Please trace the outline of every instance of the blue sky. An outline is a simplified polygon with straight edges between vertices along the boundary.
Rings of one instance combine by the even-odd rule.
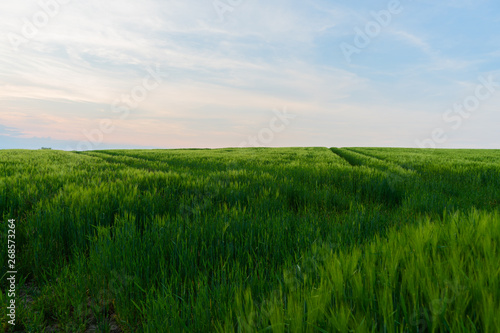
[[[500,148],[500,33],[500,2],[487,0],[420,1],[414,0],[368,1],[286,0],[266,1],[234,0],[174,1],[158,0],[134,1],[19,0],[0,3],[0,149],[50,147],[69,150],[120,148],[164,148],[262,146],[359,146],[469,148]]]

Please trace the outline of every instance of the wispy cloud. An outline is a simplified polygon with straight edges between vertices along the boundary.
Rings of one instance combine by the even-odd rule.
[[[403,15],[390,26],[354,65],[348,65],[339,57],[338,44],[353,33],[352,19],[363,23],[370,11],[384,10],[386,4],[363,3],[335,4],[324,0],[302,1],[244,2],[220,20],[212,2],[147,0],[141,2],[126,0],[71,2],[60,6],[56,15],[16,51],[9,40],[8,33],[22,36],[23,28],[42,8],[30,0],[0,3],[0,27],[3,34],[0,42],[0,124],[17,129],[16,136],[50,138],[57,140],[83,140],[85,131],[93,130],[102,120],[111,119],[117,129],[105,137],[104,143],[171,146],[228,145],[237,145],[244,134],[257,132],[255,128],[266,122],[266,114],[273,108],[286,106],[301,118],[286,134],[285,145],[315,144],[332,145],[341,138],[344,145],[361,144],[364,139],[376,144],[396,143],[398,137],[416,135],[415,124],[424,127],[429,110],[436,110],[453,100],[482,73],[492,71],[498,51],[492,42],[495,29],[490,25],[482,35],[461,37],[487,40],[486,46],[474,56],[454,53],[452,43],[446,50],[438,41],[442,35],[452,38],[451,29],[430,21],[428,11],[434,10],[445,18],[445,9],[452,8],[455,14],[468,15],[470,21],[481,25],[480,16],[492,2],[484,0],[477,6],[469,1],[454,1],[436,4],[429,2],[426,10],[409,4]],[[141,83],[151,66],[159,66],[163,79],[162,84],[152,92],[124,120],[112,111],[113,103]]]
[[[23,133],[21,132],[15,128],[5,126],[1,124],[0,125],[0,134],[1,136],[5,136],[16,137]]]

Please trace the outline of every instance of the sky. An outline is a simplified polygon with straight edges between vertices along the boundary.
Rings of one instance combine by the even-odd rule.
[[[496,0],[403,0],[377,1],[280,0],[266,1],[234,0],[106,0],[18,0],[0,2],[0,149],[37,149],[44,147],[66,150],[84,150],[138,148],[207,148],[263,146],[270,147],[312,146],[331,147],[500,148],[500,3]]]

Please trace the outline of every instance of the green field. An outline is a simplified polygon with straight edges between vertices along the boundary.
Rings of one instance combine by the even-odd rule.
[[[16,330],[32,332],[217,332],[500,332],[500,150],[439,150],[384,148],[250,148],[246,149],[190,150],[123,150],[84,152],[0,150],[1,279],[0,322],[3,330],[12,331],[7,315],[8,219],[15,219],[17,286]]]

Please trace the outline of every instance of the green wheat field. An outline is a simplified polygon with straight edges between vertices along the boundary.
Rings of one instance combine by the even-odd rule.
[[[3,331],[14,331],[8,316],[7,220],[16,219],[17,310],[15,330],[30,332],[500,332],[500,150],[469,150],[376,148],[237,148],[233,149],[139,150],[118,150],[81,152],[0,150],[0,252],[1,264],[0,323]]]

